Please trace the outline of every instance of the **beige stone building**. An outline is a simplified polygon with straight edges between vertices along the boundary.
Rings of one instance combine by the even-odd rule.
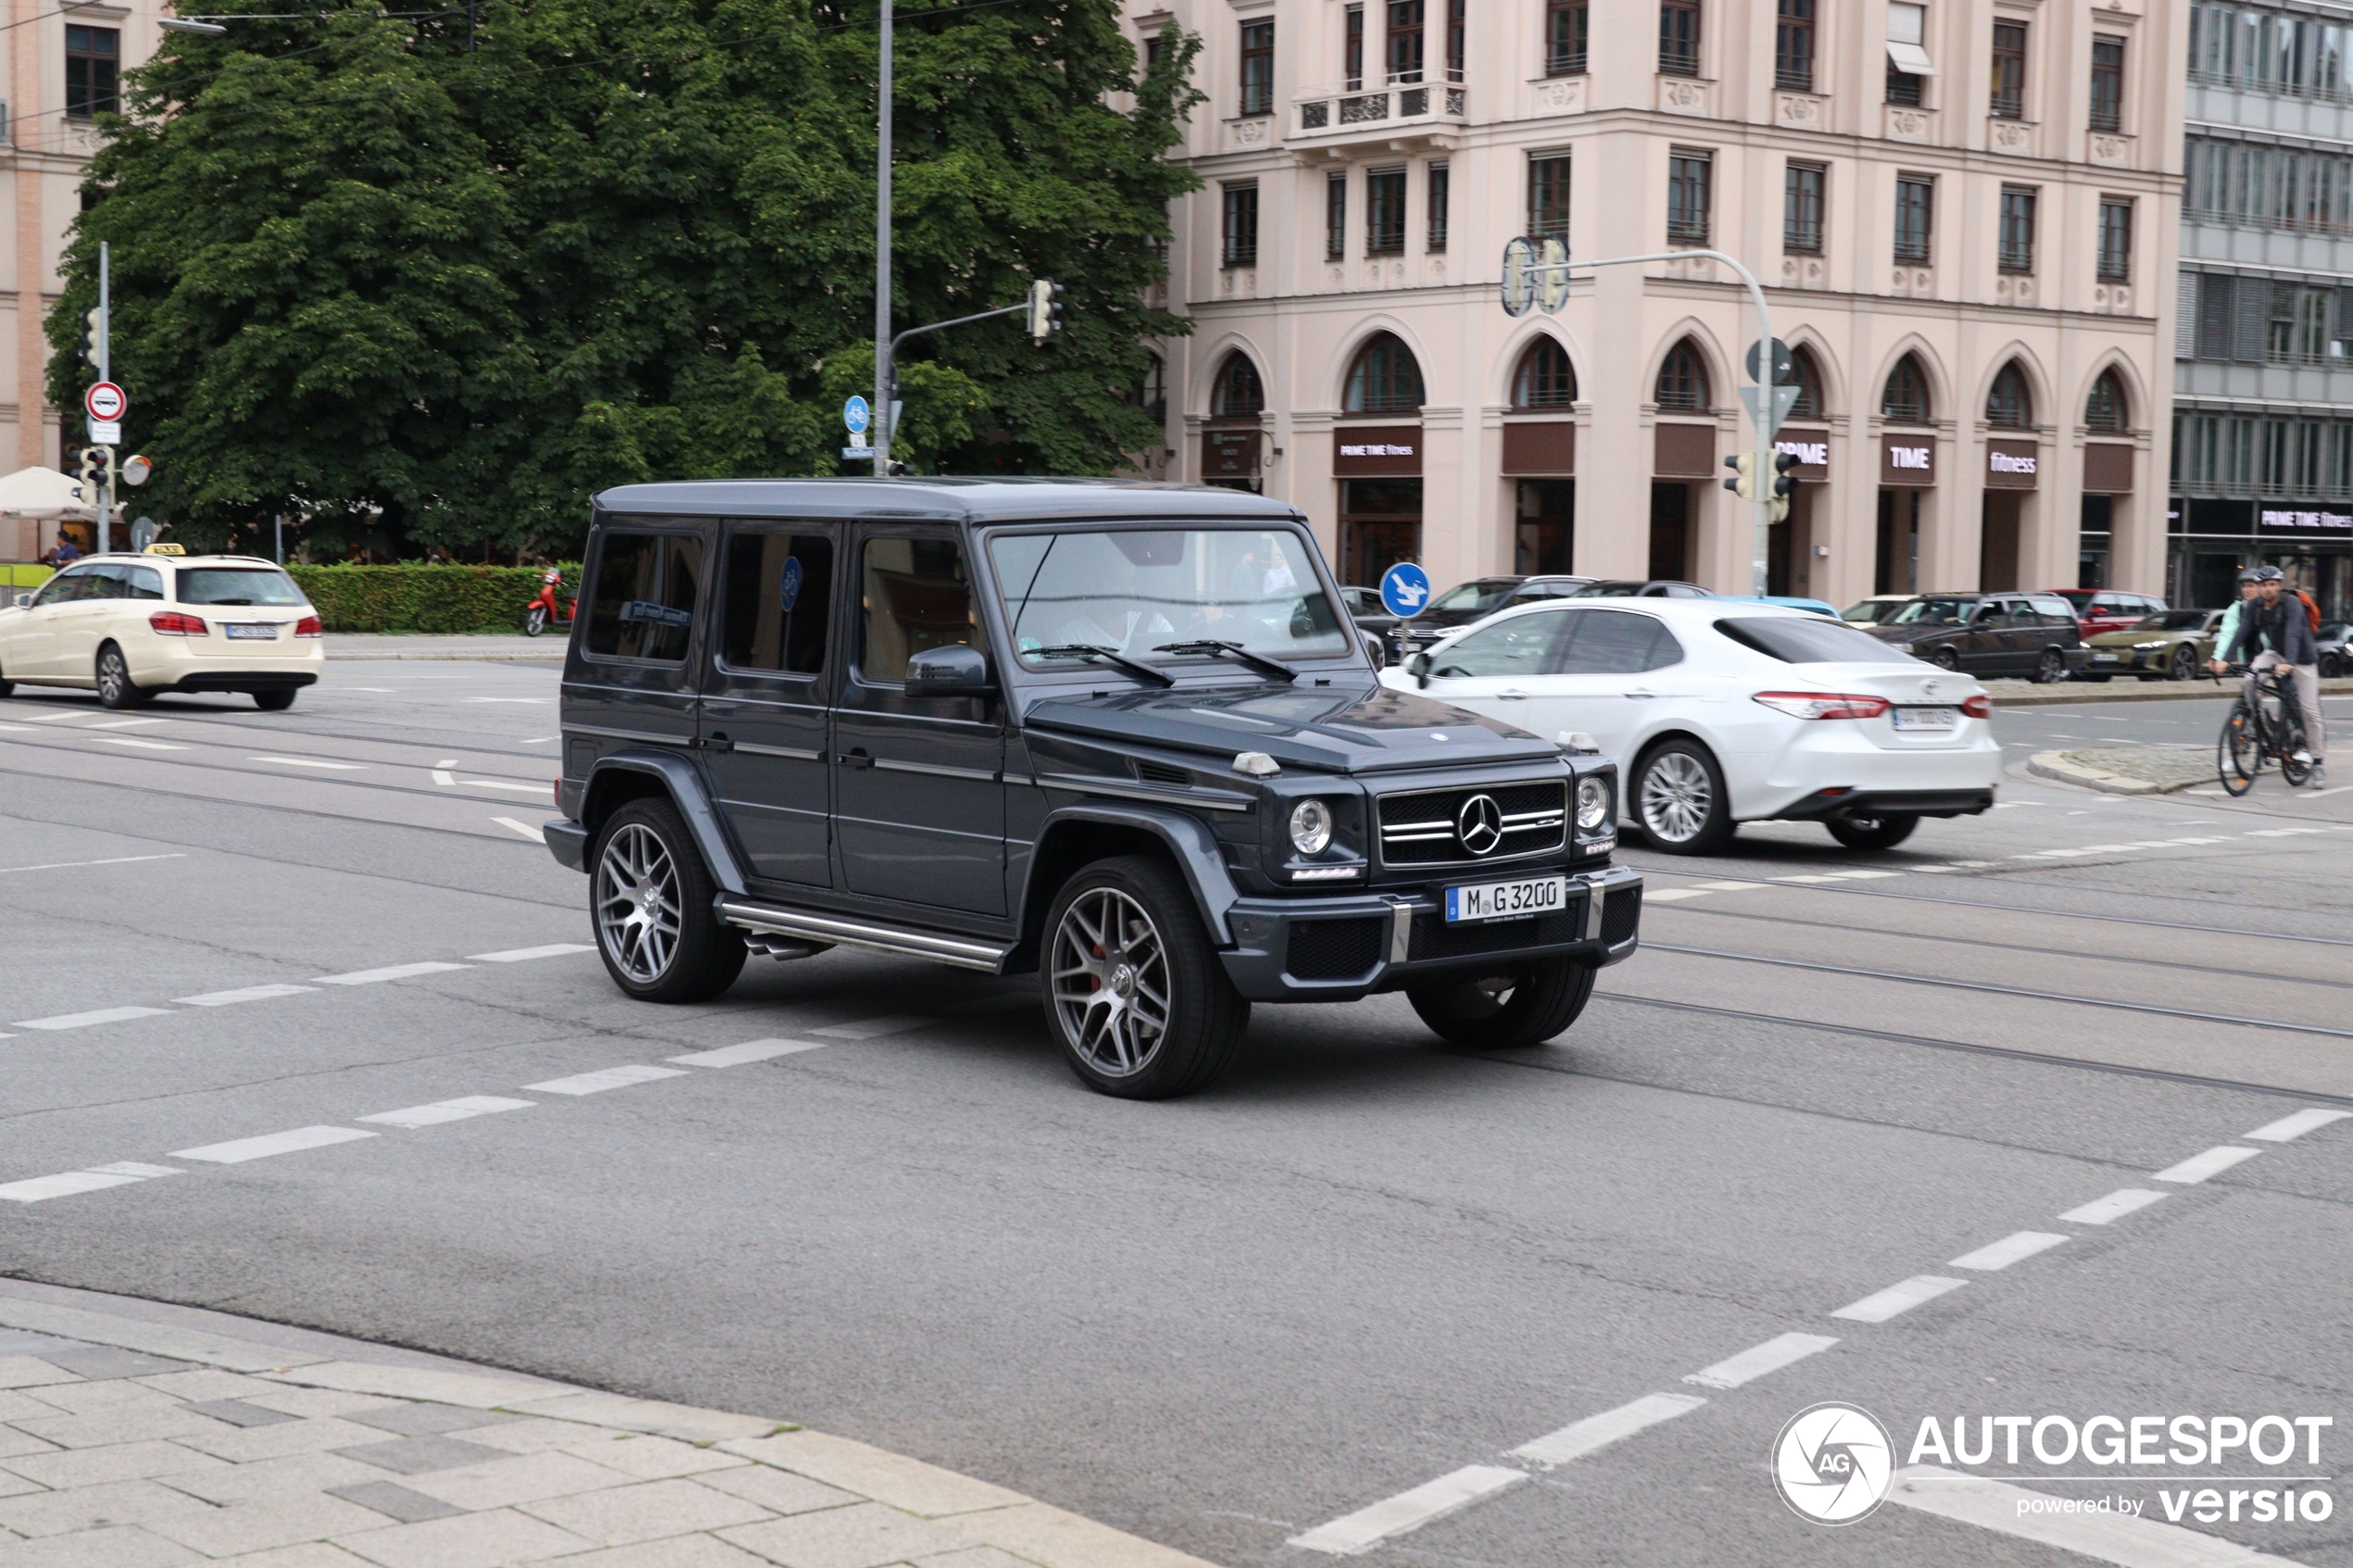
[[[1696,257],[1578,274],[1559,313],[1508,317],[1497,297],[1503,248],[1514,235],[1561,236],[1579,261],[1688,246],[1735,255],[1766,283],[1776,335],[1794,347],[1803,392],[1782,436],[1806,482],[1771,548],[1776,590],[1843,601],[1874,592],[1984,587],[2163,587],[2187,4],[2169,0],[1135,0],[1129,19],[1145,45],[1171,22],[1203,39],[1196,83],[1210,96],[1180,153],[1205,182],[1176,212],[1170,293],[1197,331],[1164,346],[1168,477],[1257,485],[1306,509],[1347,581],[1370,583],[1392,558],[1417,558],[1439,583],[1509,571],[1683,578],[1723,591],[1748,591],[1753,512],[1720,487],[1722,458],[1753,442],[1737,397],[1755,314],[1729,270]]]

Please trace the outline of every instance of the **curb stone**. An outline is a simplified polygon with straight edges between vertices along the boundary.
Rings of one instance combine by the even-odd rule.
[[[2100,684],[2072,682],[2047,685],[2004,680],[1983,681],[1993,707],[2036,707],[2226,698],[2235,694],[2232,682],[2218,685],[2203,678],[2189,682],[2142,682],[2136,679]],[[2320,683],[2322,696],[2353,695],[2353,678],[2334,678]]]
[[[2067,753],[2053,751],[2034,754],[2027,764],[2027,771],[2041,777],[2111,794],[2126,796],[2145,796],[2176,792],[2204,782],[2206,775],[2168,782],[2141,779],[2100,769],[2078,760]]]

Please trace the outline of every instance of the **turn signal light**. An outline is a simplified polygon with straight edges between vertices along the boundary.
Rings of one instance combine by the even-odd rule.
[[[1893,705],[1888,699],[1877,696],[1790,692],[1768,692],[1756,694],[1753,700],[1781,712],[1806,720],[1852,720],[1873,719],[1885,715]]]
[[[315,615],[302,617],[296,625],[293,635],[296,637],[316,637],[323,635],[321,619]]]
[[[178,612],[156,612],[148,618],[151,628],[159,634],[178,636],[208,636],[208,625],[202,618]]]
[[[1991,703],[1989,695],[1980,694],[1967,698],[1960,706],[1963,713],[1969,718],[1986,720],[1991,718]]]

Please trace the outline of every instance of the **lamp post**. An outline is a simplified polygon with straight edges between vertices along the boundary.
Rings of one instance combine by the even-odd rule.
[[[877,477],[888,477],[893,430],[892,386],[892,226],[893,0],[880,0],[878,89],[878,120],[875,348],[875,427],[873,470]]]

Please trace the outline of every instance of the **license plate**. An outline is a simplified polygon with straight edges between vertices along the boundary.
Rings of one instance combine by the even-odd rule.
[[[1893,709],[1893,728],[1901,731],[1947,730],[1956,727],[1959,718],[1958,709],[1952,707],[1897,707]]]
[[[232,639],[274,640],[279,631],[275,625],[264,623],[225,623],[225,635]]]
[[[1554,876],[1502,883],[1450,887],[1445,890],[1445,921],[1451,923],[1530,917],[1565,909],[1566,877]]]
[[[2120,656],[2114,652],[2103,651],[2095,651],[2091,656],[2093,662],[2118,662]]]

